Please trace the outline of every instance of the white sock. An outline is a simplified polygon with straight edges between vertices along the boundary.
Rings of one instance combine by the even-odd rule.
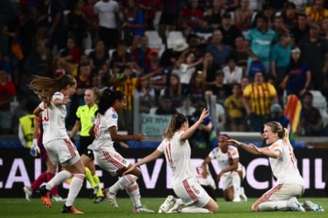
[[[239,174],[237,172],[233,172],[232,175],[232,182],[234,189],[234,199],[240,199],[240,192],[241,180]]]
[[[264,202],[258,205],[258,211],[284,211],[288,210],[287,202],[289,201],[267,201],[269,202]]]
[[[185,207],[181,209],[181,213],[211,213],[208,209],[194,206],[188,206],[190,207]]]
[[[74,202],[82,187],[84,179],[84,174],[74,174],[73,178],[71,182],[68,194],[67,199],[65,203],[65,206],[70,207],[68,206],[72,206]]]
[[[51,180],[46,183],[46,189],[49,190],[50,190],[57,185],[58,185],[64,181],[65,180],[71,177],[72,175],[69,171],[65,170],[63,170],[61,171],[54,176]]]
[[[119,178],[117,182],[112,185],[109,189],[109,192],[116,195],[119,190],[122,190],[129,186],[136,181],[138,177],[131,174],[127,174],[129,175],[125,175]]]
[[[131,200],[134,208],[137,208],[142,207],[141,201],[141,197],[139,188],[138,183],[135,182],[130,185],[130,186],[125,188],[125,189]]]

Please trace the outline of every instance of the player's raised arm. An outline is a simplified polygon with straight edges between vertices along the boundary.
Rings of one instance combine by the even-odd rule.
[[[190,127],[184,131],[184,132],[181,136],[181,140],[183,141],[191,137],[193,134],[202,123],[204,120],[208,115],[208,110],[205,108],[204,108],[199,118],[196,123],[195,123]]]
[[[233,139],[230,139],[226,141],[228,142],[242,148],[243,149],[248,152],[252,154],[259,155],[261,155],[262,154],[254,144],[248,144],[240,142],[237,140]]]

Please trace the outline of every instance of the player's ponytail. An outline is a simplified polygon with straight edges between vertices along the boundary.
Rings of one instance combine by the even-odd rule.
[[[54,93],[60,91],[68,86],[72,86],[76,84],[76,80],[70,75],[65,74],[59,76],[55,78],[46,77],[42,76],[35,76],[30,83],[29,86],[39,98],[43,101],[49,102],[51,98]]]
[[[164,138],[169,139],[171,139],[176,131],[180,129],[183,124],[187,121],[186,117],[182,114],[181,113],[177,113],[173,115],[167,128],[164,133]]]
[[[270,122],[265,123],[265,125],[270,127],[272,132],[275,133],[277,133],[278,137],[282,139],[283,138],[285,137],[285,131],[282,125],[278,122],[274,121],[270,121]]]

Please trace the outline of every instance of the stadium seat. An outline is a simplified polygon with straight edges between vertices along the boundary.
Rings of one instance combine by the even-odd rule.
[[[181,31],[172,31],[168,33],[167,38],[167,47],[170,49],[174,48],[177,43],[182,42],[186,42],[186,40]]]

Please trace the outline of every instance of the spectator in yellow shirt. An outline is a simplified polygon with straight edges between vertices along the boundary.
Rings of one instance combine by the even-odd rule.
[[[224,105],[226,109],[227,113],[228,122],[227,122],[229,126],[228,125],[229,130],[234,131],[245,131],[245,124],[244,120],[245,112],[245,108],[243,104],[242,98],[242,94],[241,85],[239,84],[233,84],[232,90],[232,94],[225,100]]]
[[[312,5],[305,8],[305,12],[307,16],[309,21],[312,22],[321,22],[323,19],[328,17],[328,9],[325,8],[324,1],[322,0],[314,0],[314,2]]]
[[[272,84],[265,81],[264,77],[262,72],[257,72],[254,77],[254,81],[246,86],[243,91],[243,100],[250,123],[250,129],[254,131],[260,131],[265,122],[267,122],[270,112],[270,108],[273,103],[277,101],[277,92],[275,88]]]

